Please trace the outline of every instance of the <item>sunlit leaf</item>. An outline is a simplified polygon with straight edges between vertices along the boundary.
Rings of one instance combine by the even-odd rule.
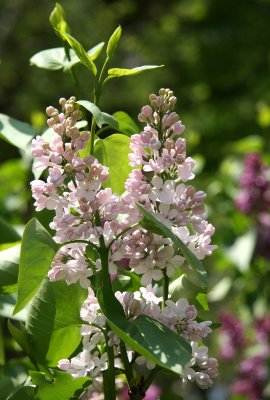
[[[117,120],[118,124],[118,131],[128,136],[139,133],[140,131],[139,127],[138,127],[133,119],[126,113],[122,111],[118,111],[113,114],[113,117]]]
[[[163,67],[165,65],[144,65],[146,66],[135,67],[131,69],[121,68],[113,68],[108,70],[108,76],[109,78],[113,78],[127,76],[131,76],[139,74],[149,70],[151,70]]]
[[[110,38],[108,42],[107,48],[106,51],[107,56],[110,58],[112,57],[115,51],[121,36],[122,30],[120,25],[113,33]]]
[[[97,74],[97,70],[96,67],[91,58],[83,47],[79,41],[72,36],[65,32],[61,32],[61,36],[67,41],[83,64],[95,75]]]
[[[82,377],[74,378],[69,374],[63,371],[53,370],[54,378],[49,381],[46,375],[40,372],[36,371],[29,371],[31,377],[33,382],[37,385],[36,398],[39,400],[69,400],[74,398],[78,399],[83,391],[89,386],[91,382],[90,378],[86,377]]]
[[[48,232],[39,222],[36,218],[34,218],[26,225],[22,240],[20,260],[18,286],[18,297],[14,313],[16,313],[22,309],[30,301],[37,291],[44,278],[47,274],[58,247]]]
[[[130,138],[124,135],[118,134],[113,134],[105,139],[96,142],[94,150],[95,155],[99,161],[101,163],[109,168],[109,180],[105,182],[104,186],[112,188],[112,191],[121,194],[125,191],[125,182],[128,176],[132,169],[128,164],[129,160],[128,155],[130,152]]]
[[[64,32],[70,33],[70,29],[65,19],[65,14],[62,6],[58,3],[57,2],[53,10],[50,15],[49,20],[52,26],[55,30],[55,31],[61,39],[61,36],[58,31],[62,32],[60,33],[66,33]]]

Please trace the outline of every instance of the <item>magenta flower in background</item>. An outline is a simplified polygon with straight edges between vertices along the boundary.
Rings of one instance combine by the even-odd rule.
[[[220,332],[221,341],[220,356],[224,359],[230,360],[235,357],[235,355],[245,347],[246,341],[244,335],[244,327],[240,321],[232,314],[226,311],[225,311],[220,314],[219,320],[222,325]]]
[[[260,212],[269,210],[270,206],[270,182],[267,176],[268,167],[263,163],[259,154],[255,153],[248,155],[245,160],[243,173],[240,178],[239,184],[241,191],[237,198],[235,202],[238,209],[245,214],[250,214],[256,212]]]
[[[250,400],[263,400],[263,393],[265,386],[267,382],[267,376],[268,374],[266,362],[267,355],[262,354],[260,355],[256,355],[252,357],[245,359],[240,365],[240,372],[239,377],[232,386],[231,389],[232,393],[246,396]]]

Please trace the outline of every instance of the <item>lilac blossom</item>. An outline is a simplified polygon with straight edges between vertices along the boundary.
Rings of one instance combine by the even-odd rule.
[[[119,348],[120,340],[113,331],[107,332],[106,322],[89,279],[102,268],[101,258],[91,259],[86,255],[87,244],[96,249],[102,239],[108,250],[109,274],[116,276],[123,265],[140,276],[142,287],[136,292],[116,292],[115,296],[122,306],[127,319],[135,319],[141,314],[147,315],[165,324],[192,344],[194,358],[186,365],[183,381],[195,381],[200,388],[207,388],[213,385],[213,380],[217,375],[217,360],[208,357],[208,349],[198,344],[211,332],[210,321],[198,322],[196,308],[183,298],[175,302],[167,299],[165,307],[161,304],[161,298],[157,296],[155,283],[164,277],[173,278],[180,270],[186,260],[175,248],[171,240],[138,226],[142,216],[137,206],[139,202],[178,236],[199,259],[209,256],[216,247],[210,243],[215,229],[206,219],[204,205],[205,193],[197,190],[189,183],[194,177],[193,168],[196,162],[190,157],[186,157],[186,140],[180,136],[185,131],[178,115],[173,110],[177,99],[169,89],[161,89],[158,96],[150,95],[150,104],[143,107],[138,119],[146,125],[142,132],[131,137],[130,164],[133,168],[125,184],[126,191],[121,197],[109,188],[104,189],[103,184],[109,179],[109,170],[91,155],[81,158],[80,153],[86,146],[90,133],[78,131],[77,122],[83,117],[74,97],[60,100],[61,112],[51,106],[47,108],[48,124],[56,133],[50,144],[39,136],[33,140],[32,155],[36,157],[35,168],[48,171],[46,182],[39,180],[31,181],[32,191],[37,211],[45,209],[56,211],[50,226],[55,232],[54,240],[62,246],[53,260],[48,276],[51,281],[64,279],[68,285],[78,282],[82,287],[88,289],[88,296],[81,308],[82,325],[80,331],[82,338],[82,350],[70,360],[59,360],[59,368],[74,376],[90,376],[95,384],[103,370],[107,369],[107,354],[103,349],[113,347],[115,355],[115,366],[119,366]],[[127,347],[127,351],[138,366],[144,364],[147,369],[152,369],[154,364]]]

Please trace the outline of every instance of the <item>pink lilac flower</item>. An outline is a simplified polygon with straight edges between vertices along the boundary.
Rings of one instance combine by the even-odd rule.
[[[126,183],[126,194],[122,197],[123,203],[127,205],[130,211],[136,207],[136,203],[140,203],[178,236],[200,260],[210,255],[216,247],[210,243],[214,232],[214,227],[205,220],[205,211],[203,203],[206,196],[204,192],[195,190],[193,186],[185,184],[194,178],[192,170],[195,164],[194,160],[190,157],[186,157],[186,148],[185,139],[179,137],[184,131],[184,127],[181,123],[179,117],[173,110],[176,100],[171,91],[167,89],[161,89],[158,96],[150,95],[150,105],[144,106],[139,115],[139,120],[146,124],[142,132],[131,137],[130,165],[134,167]],[[164,271],[168,277],[173,277],[176,271],[180,269],[185,260],[170,246],[170,239],[164,244],[164,239],[158,235],[149,236],[145,242],[145,231],[141,228],[137,228],[124,237],[122,243],[118,242],[123,254],[124,258],[130,259],[129,265],[137,274],[141,275],[141,283],[145,285],[162,279]],[[138,252],[141,234],[143,250]],[[170,257],[164,256],[167,252]],[[162,262],[158,259],[163,258]]]
[[[88,288],[88,296],[81,308],[82,325],[80,331],[82,338],[82,350],[70,360],[60,360],[57,366],[74,376],[90,376],[96,386],[101,372],[107,368],[107,353],[103,351],[105,342],[114,347],[114,353],[118,357],[120,340],[114,332],[106,333],[104,329],[106,323],[94,291],[90,286],[89,278],[102,268],[101,260],[98,255],[93,260],[86,255],[87,244],[96,249],[102,239],[108,249],[109,272],[115,276],[123,266],[140,275],[143,287],[134,292],[116,292],[115,296],[122,306],[127,319],[134,319],[143,313],[165,324],[192,343],[193,357],[186,367],[183,379],[194,381],[202,388],[210,388],[217,373],[217,360],[208,357],[207,348],[203,346],[198,347],[198,343],[211,332],[210,321],[196,322],[197,310],[184,299],[180,299],[175,303],[168,299],[165,308],[161,307],[161,298],[156,295],[156,282],[161,280],[166,274],[170,279],[180,272],[185,259],[174,247],[172,241],[138,226],[142,217],[136,203],[140,203],[178,236],[198,258],[202,259],[211,254],[216,247],[210,243],[215,228],[207,222],[204,207],[205,194],[188,184],[194,177],[193,168],[196,162],[190,157],[186,157],[186,140],[179,136],[183,134],[184,127],[174,109],[176,98],[169,89],[161,89],[158,96],[150,95],[150,104],[143,107],[138,119],[146,124],[142,132],[131,137],[130,165],[134,167],[125,184],[126,191],[121,197],[109,188],[104,189],[103,184],[109,179],[109,170],[91,155],[81,158],[80,154],[89,139],[89,132],[80,132],[76,123],[83,117],[74,97],[60,100],[61,112],[51,106],[47,108],[48,124],[55,132],[53,140],[49,144],[40,136],[33,140],[33,154],[36,158],[35,167],[47,171],[47,181],[37,180],[30,182],[37,211],[47,209],[56,211],[50,226],[55,232],[54,240],[62,245],[55,257],[48,275],[51,281],[63,279],[70,285],[78,282],[84,288]],[[149,369],[154,367],[153,363],[126,347],[136,364],[144,364]],[[117,357],[114,364],[119,367]]]

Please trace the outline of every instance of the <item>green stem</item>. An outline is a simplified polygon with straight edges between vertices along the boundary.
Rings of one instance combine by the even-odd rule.
[[[160,367],[156,366],[149,374],[146,380],[145,381],[144,388],[146,392],[151,385],[156,375],[161,369]]]
[[[99,76],[97,79],[97,77],[95,78],[94,87],[94,104],[98,106],[101,95],[101,92],[103,84],[102,80],[105,72],[105,70],[109,61],[109,59],[107,56],[104,63]],[[91,128],[90,139],[90,154],[91,156],[94,152],[94,143],[96,128],[96,122],[93,116],[92,118]]]
[[[96,122],[93,116],[92,117],[91,129],[90,134],[90,155],[93,155],[94,151],[94,144],[95,136],[96,126]]]
[[[132,385],[132,383],[134,379],[133,374],[133,370],[129,362],[127,354],[125,345],[123,341],[120,341],[120,347],[121,357],[124,365],[125,373],[129,386],[130,388]]]
[[[109,346],[107,336],[106,334],[106,347],[108,359],[107,381],[107,382],[108,383],[104,382],[108,387],[109,388],[108,392],[109,394],[108,399],[105,396],[105,400],[112,400],[116,400],[115,380],[114,367],[114,350],[113,346]],[[108,325],[106,325],[107,335],[110,329]]]
[[[165,307],[166,300],[168,299],[169,291],[169,279],[166,273],[166,270],[163,270],[163,307]]]

